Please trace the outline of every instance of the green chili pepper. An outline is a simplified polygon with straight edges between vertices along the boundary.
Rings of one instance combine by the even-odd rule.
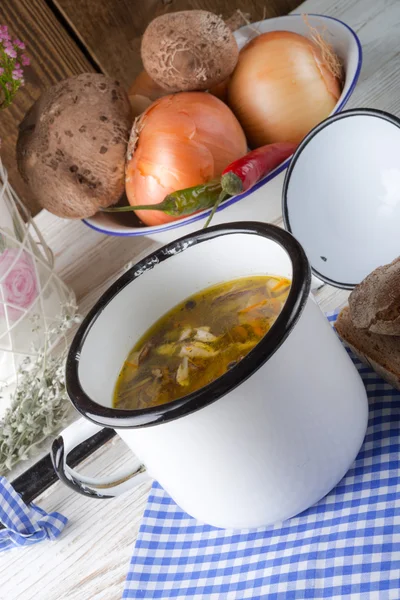
[[[208,218],[204,226],[203,225],[203,229],[206,229],[210,223],[219,206],[222,201],[226,199],[226,198],[230,195],[224,191],[226,190],[222,190],[219,195]]]
[[[102,208],[102,212],[125,212],[135,210],[159,210],[171,216],[178,217],[192,214],[199,211],[215,206],[220,196],[222,189],[220,180],[214,180],[197,186],[176,191],[166,196],[164,200],[158,204],[130,206]]]

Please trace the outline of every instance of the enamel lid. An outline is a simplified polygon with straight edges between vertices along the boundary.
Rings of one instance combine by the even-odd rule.
[[[351,289],[377,267],[390,262],[400,255],[400,120],[391,114],[371,109],[354,109],[333,115],[313,129],[302,142],[295,153],[286,174],[283,190],[283,213],[285,226],[303,246],[316,276],[334,286],[345,289]]]

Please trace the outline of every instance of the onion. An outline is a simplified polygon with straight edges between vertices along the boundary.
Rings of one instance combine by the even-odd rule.
[[[224,80],[218,84],[209,89],[209,93],[215,96],[221,100],[225,103],[229,102],[228,101],[228,87],[230,79],[229,77]]]
[[[128,94],[134,118],[144,112],[153,101],[170,93],[169,92],[154,82],[144,69],[135,79],[130,88]]]
[[[228,96],[228,103],[238,118],[246,134],[250,146],[254,148],[271,143],[284,141],[298,143],[317,124],[327,117],[333,110],[341,93],[339,60],[328,45],[319,38],[318,44],[296,33],[283,31],[260,34],[247,44],[240,53],[238,63],[229,83]]]
[[[166,96],[154,102],[134,125],[128,150],[128,159],[126,167],[126,194],[131,205],[161,203],[165,196],[174,191],[204,183],[219,176],[228,164],[245,154],[247,149],[246,141],[242,128],[231,110],[221,101],[210,94],[203,92],[183,92]],[[162,224],[178,219],[160,211],[140,210],[135,212],[146,225]]]

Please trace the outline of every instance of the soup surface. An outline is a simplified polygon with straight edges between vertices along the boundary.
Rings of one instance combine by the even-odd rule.
[[[122,409],[140,409],[163,404],[184,396],[208,384],[224,374],[248,354],[270,329],[280,312],[290,290],[290,280],[281,277],[263,276],[253,276],[215,285],[200,292],[185,300],[159,319],[136,344],[126,359],[116,383],[113,406]]]

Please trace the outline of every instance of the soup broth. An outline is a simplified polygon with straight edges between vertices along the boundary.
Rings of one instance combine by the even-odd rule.
[[[175,400],[203,387],[223,375],[247,355],[268,332],[281,311],[290,290],[290,279],[272,276],[253,276],[215,285],[200,292],[185,300],[159,319],[136,344],[126,359],[116,383],[113,406],[122,409],[141,409],[163,404]]]

